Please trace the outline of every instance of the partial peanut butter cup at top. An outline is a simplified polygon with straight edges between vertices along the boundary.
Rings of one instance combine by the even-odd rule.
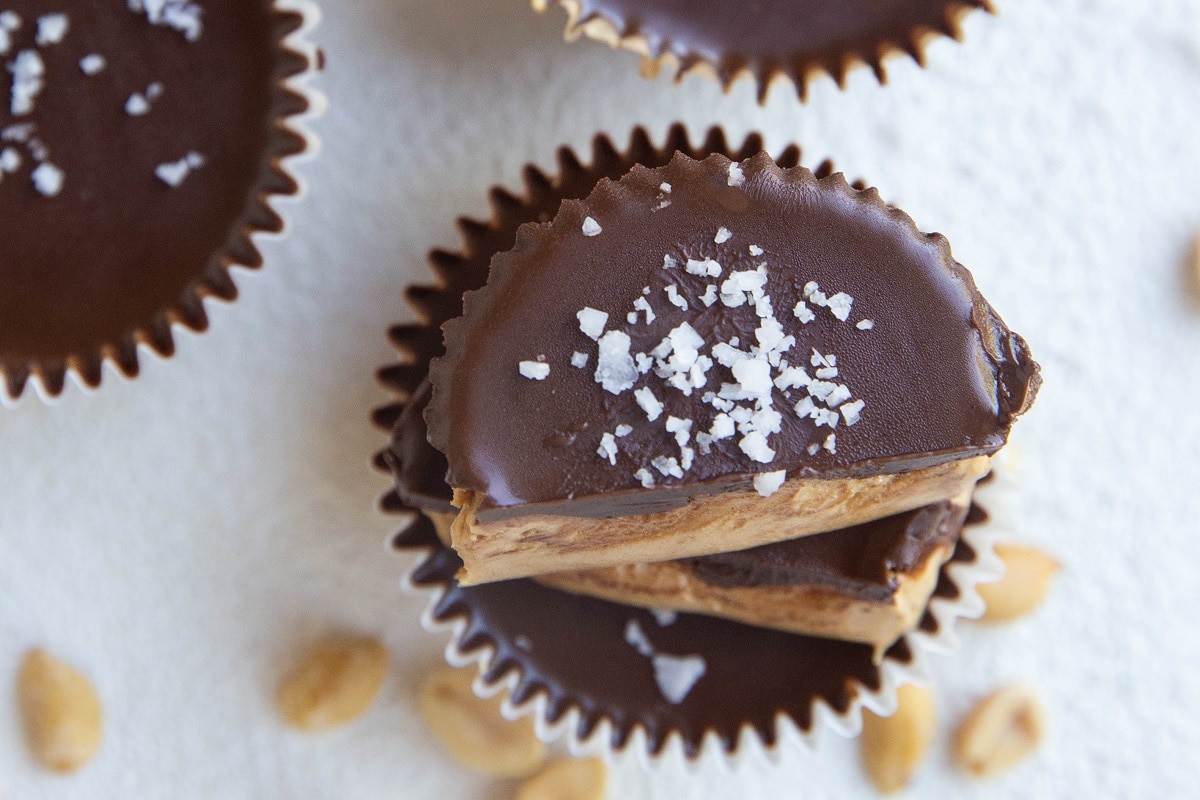
[[[565,200],[552,222],[520,227],[512,250],[494,255],[485,287],[465,295],[463,315],[444,324],[446,354],[430,364],[431,398],[425,411],[430,443],[445,455],[457,513],[450,542],[464,562],[464,583],[668,560],[733,551],[847,527],[960,495],[988,471],[988,457],[1003,445],[1013,421],[1032,403],[1040,378],[1023,340],[1007,329],[938,235],[920,234],[907,216],[835,174],[819,178],[803,167],[781,168],[765,152],[737,162],[715,153],[700,161],[680,152],[662,167],[635,166],[618,181],[601,180],[584,200]]]
[[[691,71],[711,75],[727,88],[742,75],[754,79],[762,102],[776,79],[789,79],[803,101],[812,79],[826,73],[844,87],[848,72],[857,65],[867,65],[882,83],[886,82],[885,60],[892,55],[907,54],[923,67],[928,40],[943,36],[961,40],[961,19],[972,10],[991,10],[990,0],[769,0],[753,3],[717,0],[531,0],[539,12],[554,4],[568,11],[567,39],[576,39],[580,34],[643,55],[643,74],[652,78],[665,68],[678,79]]]
[[[323,103],[306,85],[318,66],[318,53],[307,37],[319,14],[308,0],[65,0],[59,4],[10,0],[0,4],[0,53],[13,79],[0,107],[0,211],[5,233],[0,259],[0,400],[16,400],[30,384],[44,399],[61,394],[68,378],[84,387],[98,387],[106,370],[136,376],[141,352],[172,355],[174,325],[198,332],[207,328],[206,299],[234,300],[237,291],[230,269],[263,265],[255,238],[284,230],[277,199],[302,195],[302,184],[292,170],[298,157],[315,153],[316,141],[304,126]]]
[[[568,593],[527,578],[465,587],[457,578],[463,562],[441,539],[455,510],[445,478],[445,458],[425,439],[422,411],[428,400],[427,367],[443,350],[437,326],[461,313],[462,293],[484,285],[494,256],[513,247],[521,223],[551,221],[564,200],[588,196],[603,178],[617,179],[636,165],[663,167],[680,151],[697,160],[716,152],[740,162],[762,151],[762,139],[752,135],[739,147],[731,147],[717,129],[698,147],[676,126],[660,148],[638,129],[624,152],[599,136],[589,165],[564,148],[559,155],[560,173],[554,177],[527,167],[524,197],[493,189],[494,216],[490,222],[461,221],[466,241],[462,252],[435,251],[431,258],[440,285],[409,289],[409,298],[422,321],[394,328],[390,336],[403,355],[403,361],[379,373],[398,401],[376,412],[376,423],[393,433],[393,443],[377,460],[395,475],[396,489],[385,498],[384,508],[416,519],[396,539],[396,547],[425,551],[409,582],[435,593],[424,622],[431,629],[453,628],[455,636],[447,653],[453,663],[479,662],[484,672],[482,690],[511,689],[510,706],[534,713],[544,736],[566,732],[572,750],[632,748],[659,755],[676,742],[690,759],[712,749],[731,755],[765,748],[769,755],[793,736],[811,737],[826,722],[845,733],[856,730],[860,706],[886,710],[894,701],[895,687],[921,674],[924,651],[950,647],[952,619],[981,611],[973,586],[998,570],[983,512],[974,507],[915,629],[889,646],[790,633],[701,614],[652,611],[581,594],[577,585]],[[776,582],[824,582],[834,592],[872,594],[877,603],[929,564],[930,552],[946,553],[946,529],[965,520],[948,509],[922,521],[866,536],[826,534],[826,544],[775,563]],[[727,574],[713,583],[737,583],[748,567],[738,554],[726,554],[738,563],[713,562],[707,566]],[[799,149],[790,146],[775,161],[786,169],[799,163]],[[833,171],[826,162],[815,173],[825,180]],[[750,573],[761,567],[761,559],[749,553]],[[929,539],[914,547],[909,534]]]

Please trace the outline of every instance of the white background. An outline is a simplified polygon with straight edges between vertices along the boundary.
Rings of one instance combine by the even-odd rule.
[[[367,418],[387,398],[372,373],[393,359],[383,331],[409,315],[401,300],[406,283],[427,278],[422,255],[433,246],[456,247],[455,216],[485,214],[488,186],[515,185],[526,161],[552,169],[554,148],[646,123],[659,138],[670,121],[765,132],[773,149],[798,140],[812,165],[828,156],[909,212],[923,229],[943,232],[1008,323],[1027,338],[1046,371],[1043,395],[1016,432],[1017,464],[997,510],[998,524],[1060,556],[1066,570],[1039,614],[1001,630],[964,626],[962,653],[937,661],[937,693],[947,729],[980,694],[1005,680],[1037,686],[1047,705],[1050,736],[1037,756],[1009,775],[978,784],[957,775],[941,738],[911,795],[932,797],[1182,797],[1192,794],[1200,742],[1200,538],[1200,310],[1184,267],[1200,222],[1200,8],[1191,0],[1000,2],[999,16],[972,15],[963,46],[943,41],[930,49],[928,70],[895,60],[887,88],[858,71],[844,93],[822,80],[803,107],[783,88],[760,108],[748,83],[726,96],[705,79],[644,82],[634,57],[591,42],[563,43],[563,14],[536,16],[523,0],[342,0],[329,3],[317,38],[328,54],[323,155],[306,169],[312,189],[286,242],[270,247],[265,271],[239,276],[240,300],[213,308],[210,333],[182,338],[176,358],[148,364],[136,382],[110,381],[94,396],[74,390],[50,408],[33,397],[0,413],[0,791],[6,798],[298,798],[504,798],[513,787],[468,774],[443,755],[415,715],[413,693],[422,671],[439,662],[443,640],[420,631],[423,598],[403,595],[399,579],[412,560],[384,549],[393,524],[374,508],[388,481],[368,465],[383,439]],[[285,730],[271,704],[272,689],[299,646],[336,626],[377,632],[390,644],[395,660],[379,703],[355,726],[316,738]],[[98,760],[73,778],[46,777],[27,756],[7,689],[24,650],[46,645],[92,675],[108,708],[106,739]],[[782,766],[646,777],[631,764],[615,773],[612,797],[870,797],[851,743],[830,738],[819,757],[788,753]]]

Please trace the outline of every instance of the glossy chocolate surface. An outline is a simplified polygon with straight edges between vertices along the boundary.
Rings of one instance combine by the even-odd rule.
[[[581,23],[599,17],[608,20],[623,37],[637,35],[644,38],[652,58],[668,53],[678,58],[684,70],[701,61],[713,65],[722,81],[728,82],[743,70],[749,70],[763,83],[777,72],[793,75],[802,89],[807,73],[815,67],[828,72],[840,80],[855,60],[870,64],[882,78],[881,56],[888,50],[901,50],[922,61],[922,36],[931,31],[958,38],[960,14],[972,8],[988,8],[987,0],[758,0],[752,3],[716,0],[578,0]]]
[[[13,115],[7,93],[0,105],[0,130],[23,163],[0,179],[0,212],[5,232],[0,264],[0,356],[15,394],[34,361],[42,364],[52,388],[68,355],[78,357],[85,380],[99,382],[99,348],[109,345],[122,369],[135,373],[134,333],[164,354],[173,348],[166,322],[175,318],[199,330],[207,323],[198,296],[234,297],[237,293],[225,269],[230,262],[257,267],[261,259],[248,238],[251,230],[277,231],[282,223],[264,203],[268,194],[291,194],[297,187],[277,167],[279,158],[303,149],[303,140],[280,127],[283,117],[305,110],[305,100],[281,87],[282,80],[307,68],[307,60],[286,50],[281,40],[301,24],[299,15],[276,11],[268,0],[205,0],[201,5],[199,36],[190,41],[185,32],[130,10],[124,0],[70,0],[58,3],[12,0],[1,7],[21,16],[5,61],[26,50],[37,51],[45,67],[44,84],[28,114]],[[38,16],[51,12],[65,13],[69,27],[59,43],[37,44]],[[36,188],[31,173],[40,160],[39,155],[63,174],[61,190],[49,196]],[[160,165],[177,164],[193,152],[204,160],[171,185],[157,173]],[[98,54],[104,66],[93,74],[85,73],[80,60]],[[12,126],[33,125],[28,141],[13,139]]]
[[[785,469],[790,477],[860,477],[920,468],[999,449],[1013,420],[1032,400],[1039,378],[1022,338],[1010,332],[978,293],[968,272],[954,262],[943,236],[920,234],[906,215],[882,203],[874,191],[856,191],[839,174],[819,179],[803,168],[780,170],[766,154],[743,161],[744,185],[730,186],[730,162],[719,156],[696,162],[681,155],[659,170],[636,167],[618,182],[602,181],[584,202],[565,201],[552,223],[521,227],[514,248],[494,257],[486,289],[466,295],[464,316],[445,325],[447,356],[431,366],[433,397],[426,412],[432,444],[448,456],[450,484],[482,494],[480,521],[527,513],[602,516],[652,512],[681,505],[696,494],[747,485],[755,473]],[[704,339],[703,354],[722,341],[753,345],[761,319],[754,305],[703,304],[701,295],[737,271],[753,271],[765,261],[767,293],[783,331],[797,341],[782,357],[814,374],[811,352],[837,355],[837,377],[864,406],[859,422],[830,429],[791,412],[804,391],[776,389],[770,394],[783,429],[768,438],[775,455],[765,464],[746,455],[739,435],[713,442],[709,454],[694,446],[694,462],[681,478],[653,472],[655,488],[645,489],[636,471],[650,470],[654,459],[682,455],[664,424],[671,417],[694,421],[692,434],[709,429],[718,413],[701,395],[738,381],[727,366],[713,364],[705,385],[687,396],[650,370],[618,394],[601,387],[594,373],[598,346],[581,331],[576,313],[587,306],[608,314],[608,327],[631,337],[630,353],[649,353],[685,321]],[[826,292],[852,295],[852,311],[844,321],[814,305],[815,321],[804,325],[792,315],[813,280]],[[616,465],[596,453],[605,435],[625,424],[633,431],[617,440]],[[690,274],[682,268],[688,259],[714,258],[723,268],[718,278]],[[658,420],[649,421],[635,394],[646,387],[666,406]],[[551,375],[539,382],[520,375],[518,363],[544,358]],[[635,301],[645,297],[654,311],[654,321],[626,322]],[[581,228],[589,216],[603,228],[599,235],[587,236]],[[666,286],[675,286],[689,309],[671,304]],[[590,355],[587,369],[570,365],[574,351]],[[723,243],[713,241],[721,227],[732,233]],[[819,446],[835,431],[836,449]],[[679,266],[664,269],[664,256]]]

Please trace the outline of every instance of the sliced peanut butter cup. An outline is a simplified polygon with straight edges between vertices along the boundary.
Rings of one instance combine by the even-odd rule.
[[[728,552],[854,525],[961,495],[988,471],[988,457],[1002,446],[1014,419],[1031,404],[1040,378],[1023,340],[1007,329],[939,235],[921,234],[905,214],[882,203],[876,191],[854,189],[838,174],[820,178],[802,167],[781,169],[765,152],[737,162],[715,154],[699,162],[681,153],[661,168],[634,167],[618,181],[601,180],[585,200],[564,202],[552,222],[521,226],[512,249],[493,257],[485,288],[465,295],[463,316],[444,325],[446,355],[431,364],[432,397],[425,413],[432,445],[446,455],[458,515],[450,532],[468,583]]]

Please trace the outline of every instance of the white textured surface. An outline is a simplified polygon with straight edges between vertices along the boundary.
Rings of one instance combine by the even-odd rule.
[[[1037,685],[1047,703],[1051,737],[1038,756],[1010,775],[980,784],[964,780],[950,768],[943,737],[911,794],[934,797],[1185,797],[1194,793],[1194,757],[1200,750],[1200,580],[1196,528],[1200,513],[1200,312],[1182,266],[1191,236],[1200,226],[1200,8],[1192,0],[1001,2],[999,17],[970,17],[965,45],[937,43],[926,71],[896,61],[888,88],[857,72],[845,93],[823,82],[803,108],[783,90],[759,109],[747,84],[724,96],[706,80],[644,83],[633,58],[592,43],[564,44],[561,15],[534,16],[523,0],[346,0],[329,4],[319,38],[329,56],[324,156],[309,167],[311,200],[295,212],[296,234],[269,252],[268,270],[238,277],[243,296],[232,306],[214,308],[211,333],[185,338],[171,363],[150,363],[134,383],[111,381],[93,397],[75,390],[51,408],[33,399],[0,413],[0,698],[27,646],[48,645],[93,675],[109,710],[107,737],[99,759],[75,778],[48,777],[32,767],[8,702],[0,703],[0,793],[9,798],[502,798],[512,786],[468,775],[444,756],[416,719],[412,696],[420,669],[438,662],[443,644],[418,629],[423,599],[402,596],[398,580],[410,561],[384,551],[391,523],[373,509],[386,482],[367,463],[382,439],[367,422],[370,409],[386,399],[371,375],[392,357],[383,330],[405,316],[400,295],[431,246],[456,246],[455,215],[483,213],[490,184],[514,185],[526,160],[551,168],[558,143],[584,146],[599,129],[622,138],[639,121],[661,135],[670,120],[766,132],[773,147],[799,140],[812,164],[829,155],[852,176],[864,176],[928,230],[943,231],[1007,321],[1028,338],[1047,375],[1043,396],[1018,431],[1019,465],[998,523],[1060,555],[1067,567],[1049,602],[1035,617],[1005,628],[965,630],[962,654],[938,661],[937,697],[948,721],[998,681],[1021,680]],[[319,738],[285,731],[271,708],[272,687],[298,644],[335,624],[382,632],[396,657],[379,705],[357,725]],[[645,777],[630,764],[615,775],[613,798],[870,797],[851,743],[829,739],[821,756],[792,755],[779,767]]]

